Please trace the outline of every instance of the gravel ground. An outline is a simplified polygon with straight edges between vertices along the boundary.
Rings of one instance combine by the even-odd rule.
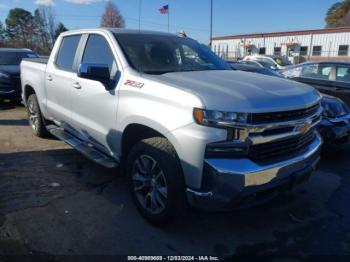
[[[25,108],[1,103],[0,108],[0,255],[7,255],[150,255],[211,255],[223,257],[234,257],[247,256],[251,257],[267,256],[297,258],[307,258],[312,255],[327,255],[342,258],[350,253],[350,153],[350,144],[324,150],[319,168],[306,184],[261,206],[227,213],[215,213],[191,212],[180,222],[169,228],[163,229],[152,226],[140,217],[130,199],[124,177],[120,176],[118,170],[105,169],[94,164],[63,143],[54,139],[41,139],[34,137],[27,123]]]

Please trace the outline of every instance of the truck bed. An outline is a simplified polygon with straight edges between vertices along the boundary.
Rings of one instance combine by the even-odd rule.
[[[47,57],[41,57],[37,58],[24,58],[23,61],[28,61],[42,64],[46,64],[48,63],[48,59],[50,58]]]

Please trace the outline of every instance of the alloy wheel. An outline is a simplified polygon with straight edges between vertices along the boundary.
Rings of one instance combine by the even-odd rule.
[[[163,172],[158,163],[155,159],[148,155],[141,155],[134,161],[132,169],[132,179],[133,187],[137,200],[144,209],[153,214],[158,214],[162,212],[165,208],[167,203],[167,194],[168,190],[166,180]]]
[[[34,130],[36,130],[38,129],[39,121],[39,115],[35,107],[34,101],[32,100],[30,100],[28,106],[29,118],[29,122],[31,126]]]

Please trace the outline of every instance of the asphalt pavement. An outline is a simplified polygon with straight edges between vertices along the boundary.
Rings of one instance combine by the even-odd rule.
[[[139,215],[130,198],[125,179],[117,169],[106,169],[96,165],[60,141],[53,138],[43,139],[35,137],[27,123],[24,107],[5,103],[0,105],[0,255],[7,255],[151,255],[210,255],[222,257],[254,257],[265,256],[284,257],[300,259],[316,255],[323,255],[343,257],[350,254],[350,144],[325,149],[317,170],[307,183],[261,206],[225,213],[209,213],[192,211],[184,215],[182,220],[167,228],[159,228],[150,224]]]

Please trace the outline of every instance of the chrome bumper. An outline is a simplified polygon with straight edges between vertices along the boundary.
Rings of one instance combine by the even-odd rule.
[[[222,210],[239,203],[249,196],[261,192],[268,191],[286,184],[292,184],[311,174],[319,160],[319,153],[322,142],[321,136],[317,133],[316,138],[308,147],[306,151],[300,155],[294,156],[289,159],[265,165],[257,163],[247,158],[227,159],[206,159],[203,177],[203,182],[201,190],[187,189],[187,196],[190,204],[201,209],[216,210]]]

